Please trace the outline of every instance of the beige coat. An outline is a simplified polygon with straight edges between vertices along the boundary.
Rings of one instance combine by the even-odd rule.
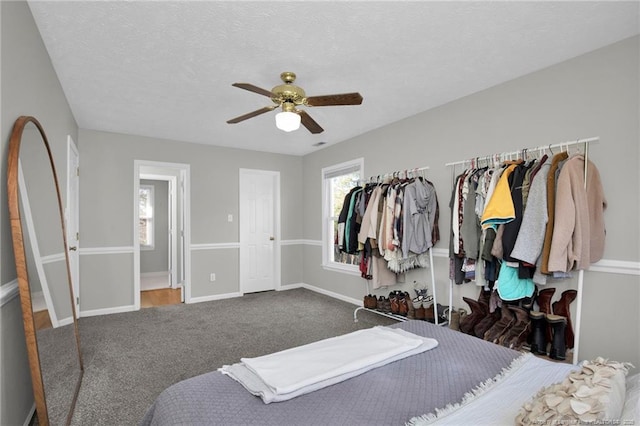
[[[606,207],[606,202],[598,170],[592,162],[588,162],[586,191],[584,184],[584,168],[585,160],[583,154],[577,154],[568,159],[562,168],[558,177],[555,201],[555,220],[548,264],[548,268],[550,272],[587,269],[591,264],[601,259],[604,251],[605,237],[604,211]]]

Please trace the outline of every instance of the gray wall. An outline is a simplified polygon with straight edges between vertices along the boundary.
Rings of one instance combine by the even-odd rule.
[[[109,253],[111,247],[133,247],[133,175],[134,159],[185,164],[190,165],[191,187],[191,244],[208,245],[238,243],[239,169],[243,168],[279,171],[281,180],[281,239],[286,240],[299,238],[302,233],[302,221],[300,195],[302,191],[302,157],[265,153],[80,129],[80,155],[84,172],[81,179],[80,200],[82,248],[98,254],[81,255],[81,310],[111,309],[133,304],[133,254]],[[238,247],[197,250],[192,250],[192,297],[204,297],[239,292]],[[282,285],[297,283],[283,280],[299,278],[300,263],[283,262]],[[217,277],[214,283],[209,282],[210,272],[215,272]],[[233,214],[234,222],[227,222],[227,214]],[[91,197],[98,192],[100,197]]]
[[[42,123],[47,133],[59,173],[66,169],[66,139],[69,134],[77,141],[77,126],[35,25],[27,4],[21,2],[0,2],[1,19],[0,28],[1,80],[0,89],[1,95],[0,124],[2,151],[0,197],[0,282],[3,286],[12,285],[16,277],[6,201],[6,161],[7,149],[13,123],[19,115],[33,115]],[[0,307],[0,424],[5,425],[23,424],[33,403],[19,299],[13,296]]]
[[[154,187],[154,245],[153,249],[145,249],[140,251],[140,273],[165,272],[169,270],[168,241],[169,220],[168,207],[168,181],[144,180],[140,179],[140,185],[149,185]]]
[[[590,156],[600,171],[608,202],[606,213],[607,239],[604,259],[631,262],[639,263],[639,173],[638,86],[639,38],[635,37],[458,100],[304,157],[304,239],[321,240],[321,201],[319,180],[320,168],[364,156],[366,176],[429,165],[428,177],[436,186],[441,208],[440,225],[444,230],[436,251],[441,255],[447,251],[450,221],[449,196],[452,186],[452,170],[444,164],[473,157],[597,136],[601,142],[591,146]],[[584,282],[583,320],[580,359],[599,355],[640,364],[639,310],[640,290],[638,275],[586,272]],[[366,293],[365,282],[360,278],[324,270],[321,266],[321,246],[307,245],[304,254],[304,282],[358,300]],[[446,257],[436,257],[438,296],[446,298],[448,291],[448,265]],[[477,289],[472,284],[454,288],[454,306],[466,307],[461,301],[462,295],[477,296]],[[427,270],[410,273],[407,282],[417,279],[430,283]],[[551,283],[560,292],[576,285],[576,280]],[[410,285],[397,287],[410,290]]]

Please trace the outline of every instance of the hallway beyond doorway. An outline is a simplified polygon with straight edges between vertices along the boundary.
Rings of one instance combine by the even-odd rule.
[[[165,289],[151,290],[145,291],[141,291],[140,296],[140,301],[141,309],[159,306],[177,304],[181,303],[181,289],[172,289],[169,288]]]

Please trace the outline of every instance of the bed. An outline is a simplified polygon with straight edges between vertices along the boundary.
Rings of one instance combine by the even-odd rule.
[[[541,409],[530,401],[540,390],[579,374],[582,366],[549,361],[493,344],[474,337],[423,321],[408,321],[388,327],[437,340],[437,347],[370,370],[340,382],[282,402],[267,403],[250,393],[237,381],[217,370],[176,383],[163,391],[148,410],[140,425],[362,425],[485,424],[513,424],[527,402],[529,412]],[[620,417],[623,410],[629,420],[635,420],[640,385],[634,376],[634,387],[624,381],[629,365],[616,362],[614,370],[622,379],[622,396],[617,384],[618,394],[608,393],[604,400],[615,400],[614,412]],[[548,395],[538,394],[538,401],[554,401]],[[591,411],[603,409],[591,404]],[[584,406],[579,406],[579,411],[584,411]]]

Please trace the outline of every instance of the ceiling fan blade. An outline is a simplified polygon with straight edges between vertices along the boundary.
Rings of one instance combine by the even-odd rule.
[[[323,132],[324,130],[307,112],[303,110],[299,110],[298,113],[301,117],[301,124],[305,126],[311,133],[315,134]]]
[[[356,92],[351,93],[337,94],[330,95],[318,96],[314,96],[306,98],[305,104],[309,106],[322,106],[345,105],[360,105],[363,100],[362,96]]]
[[[233,83],[232,86],[236,87],[253,92],[259,94],[266,96],[271,98],[275,96],[272,92],[267,90],[248,83]]]
[[[278,105],[272,105],[274,106],[270,106],[262,108],[257,110],[229,120],[228,119],[227,123],[232,124],[238,123],[245,120],[259,115],[273,110],[274,109],[278,107]]]

